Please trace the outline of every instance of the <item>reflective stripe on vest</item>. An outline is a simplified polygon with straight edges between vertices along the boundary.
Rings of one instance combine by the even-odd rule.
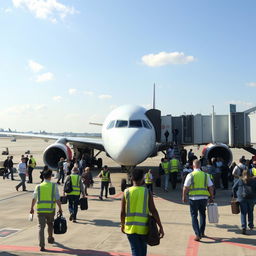
[[[150,177],[150,173],[146,173],[145,178],[145,183],[148,184],[152,184],[153,183],[151,178]]]
[[[101,172],[102,178],[101,176],[101,181],[106,182],[110,181],[109,180],[109,171],[108,171],[104,173],[104,171]]]
[[[73,190],[72,191],[72,192],[66,194],[69,195],[80,195],[81,192],[80,187],[80,179],[81,179],[79,175],[77,174],[71,174],[70,176]]]
[[[43,183],[37,186],[37,209],[38,213],[51,213],[55,211],[55,205],[56,201],[55,196],[56,185],[50,182],[43,182]]]
[[[252,168],[252,175],[255,176],[256,176],[256,168]]]
[[[149,194],[148,190],[144,187],[140,186],[138,187],[134,186],[125,190],[124,194],[126,202],[126,207],[125,228],[125,233],[130,234],[134,234],[134,233],[142,235],[146,235],[148,232],[148,220],[149,210],[148,208]]]
[[[170,161],[171,169],[170,167],[170,172],[178,172],[179,170],[179,161],[177,159],[173,159]]]
[[[209,195],[207,180],[208,182],[208,174],[205,173],[201,171],[194,171],[190,174],[192,175],[191,179],[191,183],[189,192],[189,196],[193,196],[197,197],[202,196],[209,196],[210,194]]]
[[[35,168],[36,164],[36,162],[34,158],[32,158],[30,159],[31,163],[29,165],[30,167]]]
[[[167,174],[169,173],[169,164],[170,166],[169,162],[162,162],[162,164],[161,164],[163,169],[166,175]]]

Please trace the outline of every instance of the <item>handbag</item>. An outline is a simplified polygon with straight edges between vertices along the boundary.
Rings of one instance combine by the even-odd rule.
[[[61,215],[63,214],[59,213],[58,212],[57,217],[54,221],[54,225],[53,226],[54,230],[54,234],[62,234],[66,233],[67,229],[67,224],[66,219]]]
[[[239,202],[233,197],[231,201],[231,210],[232,214],[239,214],[240,212]]]
[[[67,204],[67,196],[61,196],[60,199],[61,204]]]
[[[149,232],[148,230],[147,240],[147,244],[151,246],[155,246],[160,244],[160,236],[157,225],[155,218],[151,215],[149,215],[148,226]]]
[[[109,194],[111,195],[115,195],[116,191],[115,192],[115,187],[111,187],[113,186],[109,187]]]
[[[86,197],[84,198],[80,198],[79,201],[80,209],[83,210],[87,210],[88,208],[88,201]]]

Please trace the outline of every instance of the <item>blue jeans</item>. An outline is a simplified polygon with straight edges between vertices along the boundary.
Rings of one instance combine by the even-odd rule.
[[[253,220],[253,213],[255,202],[255,200],[253,199],[243,199],[241,202],[240,200],[241,217],[241,224],[243,229],[246,229],[247,225],[246,215],[248,215],[248,226],[249,228],[253,228],[254,227]]]
[[[206,222],[206,213],[207,199],[193,200],[190,199],[189,201],[190,205],[190,211],[192,219],[192,224],[195,234],[200,237],[204,234],[205,230]],[[198,216],[198,212],[199,210],[200,220],[200,226],[199,228],[199,223],[197,218]]]
[[[74,219],[76,219],[78,210],[78,207],[80,195],[67,195],[67,197],[69,204],[69,210],[70,214],[72,214]]]
[[[165,183],[164,188],[166,190],[168,190],[169,184],[169,173],[165,174],[164,175],[164,179]]]
[[[132,234],[127,234],[128,239],[131,247],[132,255],[133,256],[146,256],[147,254],[147,248],[146,237],[148,236],[144,235]]]
[[[20,173],[19,172],[20,179],[21,177],[21,182],[15,187],[20,188],[18,187],[22,186],[23,190],[26,190],[26,183],[25,185],[26,178],[26,174]]]

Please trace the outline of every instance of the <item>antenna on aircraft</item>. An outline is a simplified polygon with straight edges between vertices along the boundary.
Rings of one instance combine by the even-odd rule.
[[[153,85],[153,101],[152,108],[155,109],[155,82]]]

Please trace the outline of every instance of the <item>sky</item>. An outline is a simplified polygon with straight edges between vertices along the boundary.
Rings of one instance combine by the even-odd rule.
[[[203,114],[209,114],[214,104],[216,114],[228,114],[230,104],[237,104],[237,110],[242,111],[256,105],[256,36],[255,32],[256,22],[256,1],[252,0],[243,1],[237,0],[128,0],[0,0],[0,36],[1,40],[0,57],[0,127],[5,129],[9,128],[21,131],[37,131],[44,130],[48,132],[100,132],[100,127],[90,125],[89,121],[101,123],[110,111],[123,104],[135,104],[150,108],[152,103],[152,87],[156,83],[156,107],[162,111],[162,115]]]

